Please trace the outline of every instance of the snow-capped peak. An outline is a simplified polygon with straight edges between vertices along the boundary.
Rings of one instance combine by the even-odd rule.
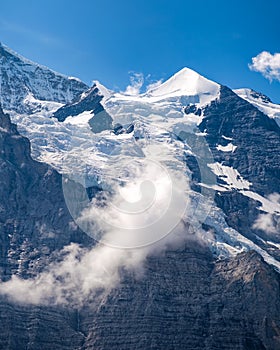
[[[148,91],[146,95],[154,98],[159,100],[169,98],[183,96],[199,96],[199,103],[204,104],[208,103],[219,95],[220,85],[214,82],[207,79],[196,72],[190,69],[185,67],[159,86]]]

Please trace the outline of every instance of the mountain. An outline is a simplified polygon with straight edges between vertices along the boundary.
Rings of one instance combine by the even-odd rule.
[[[76,78],[67,77],[61,74],[55,72],[46,67],[42,66],[24,58],[7,47],[0,43],[0,69],[1,83],[0,87],[1,103],[3,108],[8,110],[15,111],[19,113],[30,113],[38,111],[52,102],[55,102],[64,104],[73,100],[76,95],[88,89],[88,86]]]
[[[10,116],[0,109],[0,174],[1,188],[0,225],[1,229],[0,288],[0,322],[3,330],[0,342],[1,349],[182,349],[276,349],[280,347],[280,228],[280,169],[280,130],[277,117],[279,107],[262,95],[246,89],[233,91],[185,67],[166,81],[142,94],[134,95],[110,91],[97,82],[90,88],[84,85],[71,100],[60,101],[41,95],[38,110],[28,111],[21,99],[17,107],[7,93],[3,97],[5,111],[10,111]],[[36,80],[32,70],[29,75],[25,69],[24,89]],[[10,66],[18,56],[5,47]],[[71,87],[72,80],[65,77],[65,84],[61,93]],[[5,75],[1,75],[1,85],[5,85]],[[98,232],[97,222],[105,232]]]

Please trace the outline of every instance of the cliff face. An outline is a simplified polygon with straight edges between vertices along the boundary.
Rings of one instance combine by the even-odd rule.
[[[136,283],[131,277],[124,282],[120,290],[115,293],[106,304],[101,306],[93,319],[88,315],[81,323],[82,327],[88,335],[82,349],[228,349],[276,349],[280,346],[279,289],[279,276],[254,252],[242,254],[230,260],[216,262],[206,249],[188,246],[187,248],[167,253],[164,257],[150,259],[147,264],[147,273],[145,277]]]
[[[250,190],[243,190],[229,189],[225,191],[217,191],[215,201],[226,215],[227,223],[267,251],[277,259],[280,259],[279,249],[275,249],[267,241],[278,244],[280,240],[279,232],[269,232],[254,227],[254,223],[259,215],[262,204],[260,196],[256,196],[257,193],[265,198],[274,193],[279,193],[280,185],[280,129],[275,120],[270,118],[252,105],[239,97],[226,87],[222,87],[220,99],[212,103],[204,112],[205,117],[199,127],[201,131],[207,132],[206,139],[216,162],[225,166],[237,169],[241,177],[250,183]],[[231,152],[224,152],[218,149],[217,145],[225,146],[232,143],[236,148]],[[217,181],[222,184],[224,183],[224,176],[218,176]]]
[[[206,139],[217,162],[223,162],[224,165],[231,166],[239,171],[242,176],[247,180],[252,183],[252,189],[262,195],[267,195],[273,192],[278,192],[280,187],[280,171],[279,167],[280,159],[279,147],[280,139],[280,129],[275,120],[270,118],[248,102],[242,99],[226,87],[222,87],[219,100],[212,103],[208,106],[204,112],[204,117],[202,122],[199,126],[200,130],[207,132]],[[237,148],[232,152],[223,152],[217,149],[217,145],[228,145],[231,141]]]
[[[67,244],[72,241],[81,243],[89,240],[87,236],[78,230],[71,217],[64,202],[61,183],[61,176],[48,165],[34,161],[30,155],[30,143],[28,139],[23,137],[18,133],[15,125],[11,123],[9,116],[0,109],[0,194],[1,202],[0,206],[1,256],[0,276],[2,280],[7,280],[13,273],[25,277],[36,274],[43,268],[51,258],[52,252],[57,251]]]
[[[0,348],[13,350],[26,349],[78,349],[82,350],[101,349],[185,349],[211,350],[209,349],[246,350],[278,349],[280,345],[280,330],[279,275],[254,252],[245,253],[229,260],[216,261],[207,249],[197,246],[188,246],[179,250],[167,252],[164,256],[151,258],[147,261],[145,275],[140,279],[128,273],[119,288],[112,292],[107,300],[97,304],[86,304],[79,311],[70,308],[22,306],[2,300],[0,304],[0,323],[3,330],[0,339]]]

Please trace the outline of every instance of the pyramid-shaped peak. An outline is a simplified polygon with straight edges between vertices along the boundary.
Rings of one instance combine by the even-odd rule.
[[[183,68],[173,75],[179,77],[180,76],[185,78],[192,77],[200,77],[201,75],[197,72],[196,71],[191,69],[187,67],[183,67]]]
[[[183,96],[207,96],[211,97],[211,99],[218,96],[220,89],[220,85],[210,80],[209,80],[190,68],[185,67],[179,71],[172,76],[167,80],[160,85],[148,91],[149,96],[162,99]],[[201,100],[201,98],[198,99]]]

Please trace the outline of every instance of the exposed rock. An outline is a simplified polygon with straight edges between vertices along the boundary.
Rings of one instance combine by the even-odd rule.
[[[112,124],[113,120],[111,116],[105,111],[107,110],[102,110],[94,115],[88,122],[91,128],[92,132],[97,133],[99,133],[105,130],[112,130]]]
[[[128,134],[134,131],[134,126],[133,124],[129,124],[124,126],[118,123],[114,125],[113,131],[115,135],[124,134]]]
[[[204,118],[202,122],[199,126],[200,130],[207,132],[206,139],[210,147],[216,161],[221,162],[225,165],[237,169],[242,176],[253,184],[252,189],[263,195],[267,195],[273,192],[278,192],[280,187],[280,154],[279,150],[280,146],[280,129],[275,120],[271,119],[249,103],[239,97],[226,87],[222,87],[219,101],[212,102],[210,106],[204,111]],[[237,147],[234,153],[223,153],[218,151],[215,147],[224,141],[222,136],[232,138],[235,146]]]
[[[280,346],[280,284],[279,275],[254,252],[243,253],[229,260],[216,261],[206,248],[189,244],[184,248],[174,251],[168,251],[165,255],[150,257],[145,265],[145,273],[140,278],[128,272],[121,285],[110,294],[109,298],[101,303],[86,305],[81,310],[67,310],[62,308],[25,306],[16,305],[3,301],[0,305],[0,323],[5,335],[0,338],[0,348],[9,350],[34,349],[77,349],[83,350],[100,349],[181,349],[213,350],[212,349],[239,350],[275,350]]]
[[[49,166],[35,161],[30,156],[30,141],[18,133],[15,125],[11,123],[9,116],[0,109],[0,196],[1,200],[0,207],[0,229],[1,233],[0,240],[1,247],[0,266],[0,279],[7,280],[13,273],[24,277],[35,275],[43,268],[51,258],[51,253],[60,249],[65,245],[72,241],[81,243],[85,242],[89,243],[90,239],[78,229],[70,215],[64,201],[61,182],[61,176]]]
[[[213,155],[214,161],[218,162],[224,165],[238,170],[242,177],[251,183],[251,189],[265,197],[274,192],[279,192],[280,186],[280,129],[275,120],[270,118],[246,101],[239,97],[227,87],[221,87],[220,100],[212,102],[204,111],[204,118],[202,122],[199,126],[200,130],[207,133],[205,137]],[[225,213],[227,223],[248,238],[270,252],[276,259],[280,260],[280,254],[278,249],[271,249],[270,245],[260,241],[259,237],[276,243],[280,243],[279,235],[271,234],[254,228],[253,225],[261,211],[257,209],[260,203],[253,199],[247,197],[236,190],[217,193],[215,200],[218,205]],[[236,148],[234,152],[221,152],[217,149],[217,145],[223,145],[225,141],[229,143],[224,137],[231,139]],[[222,178],[217,181],[222,182]]]
[[[134,276],[127,276],[121,287],[112,294],[107,302],[97,308],[96,312],[91,313],[87,310],[81,311],[81,328],[87,337],[82,349],[194,349],[204,350],[221,349],[228,350],[261,349],[274,350],[280,346],[280,327],[279,276],[271,267],[264,263],[260,256],[253,252],[242,254],[230,260],[215,261],[209,252],[200,247],[189,246],[184,249],[170,252],[163,256],[150,258],[147,263],[145,276],[136,281]]]

